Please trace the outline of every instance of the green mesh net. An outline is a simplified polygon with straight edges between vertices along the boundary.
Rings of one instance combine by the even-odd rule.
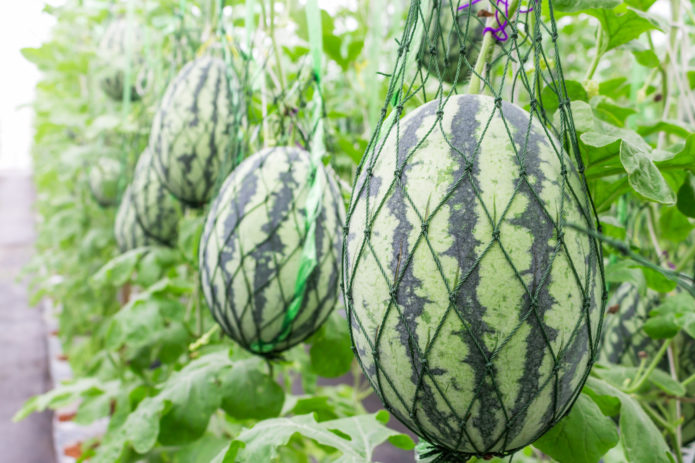
[[[551,2],[412,0],[380,119],[357,172],[345,230],[343,250],[343,287],[355,353],[366,376],[388,410],[424,440],[421,456],[429,461],[462,461],[471,456],[508,455],[534,441],[570,411],[597,356],[605,296],[602,253],[598,240],[581,230],[596,230],[598,222],[585,180],[557,46],[558,35]]]
[[[272,115],[264,113],[259,129],[264,131],[264,144],[271,145],[275,142],[308,146],[307,150],[291,146],[281,146],[260,150],[243,161],[226,180],[208,214],[200,248],[201,282],[207,302],[215,318],[227,334],[249,351],[272,359],[314,333],[334,308],[338,293],[339,261],[344,213],[340,192],[330,170],[323,167],[322,158],[325,154],[323,121],[321,17],[316,0],[309,0],[306,6],[312,67],[309,79],[302,79],[301,68],[297,73],[298,79],[272,101],[299,99],[302,104],[295,107],[273,104],[278,107]],[[313,90],[311,103],[307,105],[303,98],[308,87]],[[308,113],[309,128],[299,125]],[[262,99],[268,98],[264,84],[260,89]],[[308,111],[299,111],[305,105]],[[262,69],[266,63],[258,63]]]

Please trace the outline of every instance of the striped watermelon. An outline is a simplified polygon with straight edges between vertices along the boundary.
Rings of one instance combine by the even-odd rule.
[[[477,95],[452,96],[444,105],[435,100],[418,108],[392,128],[381,145],[367,155],[353,191],[343,255],[344,290],[354,348],[364,372],[388,409],[414,432],[443,451],[469,455],[508,454],[534,441],[567,413],[581,389],[598,345],[603,293],[600,247],[595,240],[566,227],[560,244],[554,222],[562,221],[595,228],[582,179],[565,154],[561,158],[553,147],[561,147],[525,110],[503,101],[497,109],[494,98]],[[566,182],[562,182],[563,162],[566,169]]]
[[[132,202],[131,193],[131,187],[129,186],[124,193],[116,216],[115,225],[115,235],[118,246],[121,252],[125,252],[139,247],[157,244],[155,239],[147,235],[137,220],[136,216],[136,212]]]
[[[210,57],[201,57],[187,64],[169,85],[154,119],[150,136],[150,147],[153,153],[155,168],[166,188],[180,200],[192,206],[201,206],[211,198],[228,154],[233,110],[226,66],[223,61]]]
[[[178,228],[178,222],[182,212],[180,204],[163,186],[152,165],[153,160],[150,149],[146,149],[141,155],[136,166],[133,182],[131,188],[131,196],[137,219],[146,234],[162,243],[173,244],[176,240]]]
[[[115,100],[122,100],[124,91],[125,75],[130,66],[131,82],[135,82],[137,75],[144,63],[141,53],[143,42],[143,34],[142,27],[137,24],[130,24],[126,19],[119,19],[110,23],[100,41],[98,51],[100,59],[104,66],[104,75],[100,82],[102,90],[110,97]],[[136,100],[139,96],[134,86],[131,90],[131,100]],[[129,44],[131,48],[129,57],[128,48]],[[127,43],[130,37],[131,43]]]
[[[431,3],[433,7],[425,24],[426,28],[417,58],[419,64],[435,78],[440,75],[443,81],[452,83],[456,80],[461,82],[467,79],[470,74],[470,69],[463,58],[459,68],[459,59],[464,57],[469,62],[470,67],[474,66],[482,45],[485,18],[477,17],[479,12],[490,5],[486,2],[481,2],[458,11],[458,2],[454,2],[453,8],[449,0],[436,0]],[[459,2],[463,5],[468,2]]]
[[[104,157],[99,159],[89,168],[88,179],[88,184],[91,192],[98,204],[104,207],[109,207],[118,204],[119,186],[123,172],[122,163],[112,158]]]
[[[328,316],[336,303],[338,285],[344,206],[336,183],[321,166],[317,172],[318,180],[324,183],[321,214],[317,217],[315,240],[318,264],[309,280],[303,304],[287,335],[283,336],[285,317],[293,296],[305,234],[305,204],[309,188],[310,161],[308,153],[297,148],[279,147],[263,150],[246,159],[226,179],[207,217],[199,253],[201,279],[205,297],[214,317],[228,335],[248,350],[269,355],[282,351],[297,344],[313,334]],[[263,351],[258,347],[259,343],[265,343]]]
[[[608,306],[619,305],[619,310],[614,314],[608,313],[605,319],[602,349],[600,357],[602,361],[626,366],[637,367],[640,363],[640,352],[646,353],[648,357],[655,355],[661,346],[662,341],[652,339],[643,331],[642,327],[647,320],[650,311],[658,307],[660,300],[656,293],[651,293],[644,297],[640,295],[638,289],[629,283],[623,283],[617,289],[609,301]],[[680,334],[674,341],[678,352],[679,378],[684,379],[695,374],[695,340],[685,334]],[[685,402],[681,403],[681,412],[684,419],[682,427],[682,435],[684,446],[695,441],[695,404]],[[670,372],[669,361],[665,357],[659,365],[663,371]],[[691,383],[688,389],[687,397],[695,397],[695,383]]]

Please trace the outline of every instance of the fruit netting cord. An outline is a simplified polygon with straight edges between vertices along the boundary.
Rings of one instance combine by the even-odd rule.
[[[538,308],[539,290],[528,287],[512,259],[503,250],[505,258],[528,299],[528,312],[518,321],[519,325],[494,347],[487,346],[476,331],[455,308],[455,301],[469,275],[451,285],[443,274],[441,262],[436,254],[432,255],[451,301],[424,350],[420,347],[397,301],[399,287],[419,245],[432,248],[427,232],[428,227],[449,196],[445,196],[439,204],[428,205],[426,213],[415,210],[421,222],[421,230],[412,249],[399,259],[393,281],[382,263],[376,263],[389,289],[390,298],[382,322],[377,324],[375,333],[368,332],[355,312],[352,296],[352,285],[363,254],[369,253],[371,228],[389,195],[374,205],[370,205],[369,180],[371,171],[381,154],[385,139],[394,129],[396,152],[400,154],[400,117],[406,104],[420,91],[426,96],[424,83],[418,86],[417,77],[423,80],[421,68],[412,80],[406,81],[406,69],[411,61],[408,53],[418,29],[418,17],[426,18],[419,6],[426,2],[412,0],[398,51],[398,55],[380,120],[359,165],[353,181],[353,202],[348,211],[343,244],[343,264],[347,265],[347,235],[357,198],[365,191],[365,237],[343,273],[342,287],[347,305],[349,332],[355,349],[355,333],[359,330],[366,340],[376,374],[366,376],[382,400],[386,397],[385,388],[390,387],[390,398],[411,418],[403,423],[426,441],[436,441],[416,411],[426,376],[438,392],[447,416],[455,416],[455,448],[467,442],[474,451],[470,454],[431,444],[433,450],[427,453],[438,462],[462,461],[471,456],[510,455],[520,448],[508,448],[510,428],[515,416],[527,410],[532,400],[523,402],[513,416],[503,400],[498,377],[491,367],[500,350],[508,344],[528,317],[539,320],[543,317]],[[520,37],[513,11],[519,2],[513,0],[509,10],[511,33],[502,48],[501,59],[506,57],[500,79],[500,89],[496,91],[491,81],[496,75],[484,76],[482,71],[475,74],[493,93],[496,108],[491,112],[488,125],[503,106],[502,89],[511,86],[512,96],[518,79],[529,98],[531,124],[535,117],[548,135],[558,136],[562,144],[552,143],[561,167],[561,175],[556,180],[567,194],[559,195],[559,213],[551,214],[527,178],[524,146],[528,146],[531,126],[526,131],[518,149],[516,141],[510,140],[520,167],[519,184],[529,187],[546,219],[551,223],[556,242],[540,283],[544,287],[556,256],[565,256],[582,300],[578,319],[566,344],[570,344],[584,330],[587,338],[589,356],[579,384],[583,384],[598,353],[598,345],[606,299],[602,249],[597,240],[592,240],[588,251],[598,268],[594,276],[590,270],[582,278],[565,245],[563,227],[571,225],[562,220],[566,201],[578,207],[589,228],[597,226],[599,222],[585,176],[560,61],[557,26],[554,19],[552,2],[548,0],[549,27],[541,18],[540,1],[534,0],[532,31],[527,27],[526,34]],[[481,397],[480,383],[476,388],[467,410],[455,408],[442,391],[426,362],[434,341],[449,316],[460,318],[467,337],[488,367],[484,370],[485,387],[499,402],[501,418],[506,421],[504,432],[492,443],[484,442],[480,448],[467,429],[472,407]],[[416,370],[417,384],[412,399],[402,398],[380,359],[380,343],[384,334],[385,319],[391,310],[407,330],[409,354],[423,360]],[[554,412],[545,429],[563,418],[580,395],[581,387],[569,389],[567,399],[558,404],[558,377],[564,353],[553,348],[547,331],[541,322],[539,334],[553,363],[552,374],[538,386],[538,393],[549,387],[552,392],[551,406]],[[437,117],[428,132],[423,131],[420,143],[396,161],[397,172],[401,171],[427,137],[441,124],[444,106],[451,96],[457,94],[455,81],[447,92],[438,75],[439,89],[431,100],[440,102]],[[499,236],[500,227],[518,190],[513,194],[500,219],[495,218],[478,191],[473,189],[476,201],[484,210],[493,231],[490,245],[470,264],[476,269],[495,243],[503,249]],[[544,83],[558,95],[560,128],[556,128],[546,113],[539,95]],[[548,72],[548,59],[543,48],[543,35],[550,38],[556,59],[555,74]],[[596,333],[592,331],[590,283],[595,281],[599,292],[596,298]],[[580,178],[578,190],[569,182],[568,175],[571,167]],[[492,50],[482,49],[478,62],[488,65]],[[395,173],[392,183],[379,186],[389,192],[400,187]],[[519,67],[512,75],[513,83],[504,84],[513,62]],[[406,189],[401,186],[400,190],[408,204],[414,204]],[[533,72],[524,68],[530,55],[533,59]],[[365,169],[367,176],[357,192],[360,176]],[[397,108],[387,119],[386,112],[391,103]],[[471,175],[465,174],[454,184],[458,186]],[[358,354],[359,365],[368,372]],[[388,411],[398,411],[384,402]]]
[[[261,353],[265,353],[273,351],[279,343],[285,340],[291,334],[293,322],[299,314],[303,304],[308,283],[317,265],[316,236],[316,223],[321,210],[323,190],[325,180],[319,169],[322,163],[322,158],[326,152],[324,136],[322,81],[323,49],[321,15],[317,0],[307,0],[306,11],[310,49],[313,65],[313,72],[316,88],[313,96],[312,131],[310,153],[309,189],[305,205],[305,235],[299,267],[295,284],[293,298],[284,314],[280,331],[273,340],[266,342],[259,340],[251,344],[251,350]]]

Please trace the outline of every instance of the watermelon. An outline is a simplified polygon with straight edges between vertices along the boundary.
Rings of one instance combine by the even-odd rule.
[[[205,204],[213,195],[220,173],[227,167],[225,163],[230,157],[229,151],[231,135],[233,110],[226,65],[222,60],[210,57],[201,57],[187,64],[168,86],[154,119],[150,136],[150,146],[153,153],[155,169],[166,188],[180,200],[195,207]]]
[[[583,179],[557,141],[529,113],[512,104],[481,95],[455,95],[446,100],[426,103],[395,124],[364,160],[355,183],[347,222],[343,258],[344,291],[354,349],[364,372],[386,406],[402,423],[443,452],[462,456],[508,454],[534,441],[567,413],[581,389],[597,354],[603,302],[602,263],[599,242],[566,226],[560,239],[555,224],[561,221],[596,229]]]
[[[475,64],[482,45],[485,18],[477,16],[478,12],[490,5],[486,2],[481,2],[458,11],[458,2],[454,2],[453,8],[449,0],[433,0],[432,5],[432,10],[425,23],[425,29],[417,57],[418,63],[436,79],[439,75],[443,81],[451,83],[462,82],[467,79],[470,74],[470,70]],[[458,63],[461,58],[460,69]],[[468,2],[459,2],[463,5]]]
[[[308,152],[293,147],[276,147],[262,150],[243,161],[226,179],[207,216],[199,252],[201,281],[205,298],[215,319],[227,334],[247,350],[269,356],[275,355],[301,342],[315,332],[328,316],[336,304],[339,279],[339,260],[344,219],[344,206],[336,182],[321,165],[317,171],[317,180],[323,183],[322,208],[316,220],[315,240],[317,264],[308,281],[303,302],[297,316],[287,325],[287,311],[292,301],[305,237],[305,205],[309,188],[310,161]]]
[[[125,252],[139,247],[157,244],[157,241],[152,237],[148,235],[137,220],[136,213],[132,200],[131,193],[131,188],[129,185],[124,193],[116,215],[115,226],[115,235],[118,246],[121,252]]]
[[[143,31],[141,26],[137,24],[131,24],[125,19],[119,19],[110,23],[100,41],[98,51],[99,57],[104,69],[100,85],[103,91],[111,98],[119,101],[123,99],[126,72],[130,66],[131,82],[134,82],[144,63],[141,52],[143,44]],[[134,85],[131,90],[131,101],[140,98]],[[128,48],[130,44],[130,57]],[[127,43],[130,37],[131,43]]]
[[[152,165],[153,161],[150,149],[146,149],[141,155],[137,163],[131,189],[131,198],[138,222],[148,235],[162,243],[173,244],[177,238],[178,222],[182,212],[180,204],[163,186]]]
[[[123,168],[121,162],[112,158],[104,157],[96,160],[89,169],[88,178],[88,185],[91,192],[98,204],[104,207],[109,207],[118,204],[119,187],[123,172]]]
[[[661,301],[656,293],[650,292],[645,296],[641,295],[636,287],[629,283],[622,283],[608,301],[608,307],[618,306],[617,313],[607,313],[604,325],[603,343],[600,354],[600,359],[605,362],[631,367],[637,367],[640,363],[640,353],[643,352],[649,357],[655,356],[663,341],[651,339],[642,329],[649,316],[649,312],[658,307]],[[678,355],[678,376],[682,381],[695,373],[695,339],[682,332],[675,338],[674,342]],[[682,437],[684,446],[695,441],[695,404],[684,401],[681,405],[681,412],[684,419],[682,427]],[[665,356],[660,363],[659,368],[670,374],[669,360]],[[691,383],[688,389],[687,397],[695,397],[695,383]]]

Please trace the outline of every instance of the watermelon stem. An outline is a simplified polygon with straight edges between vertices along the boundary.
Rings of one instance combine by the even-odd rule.
[[[493,48],[496,41],[496,36],[490,31],[494,28],[494,24],[497,20],[495,15],[488,19],[485,30],[489,32],[484,36],[480,51],[472,74],[468,90],[468,94],[476,94],[480,93],[483,79],[482,77],[485,65],[489,62],[492,55]],[[504,18],[504,22],[509,21],[509,18],[513,17],[519,5],[520,0],[512,0],[509,5],[508,14],[501,13],[497,6],[495,5],[493,0],[490,0],[490,2]]]
[[[629,394],[637,392],[644,384],[647,380],[653,371],[654,371],[665,354],[672,341],[672,338],[665,341],[657,353],[652,360],[645,372],[640,378],[636,378],[633,386],[626,389],[625,392]]]

